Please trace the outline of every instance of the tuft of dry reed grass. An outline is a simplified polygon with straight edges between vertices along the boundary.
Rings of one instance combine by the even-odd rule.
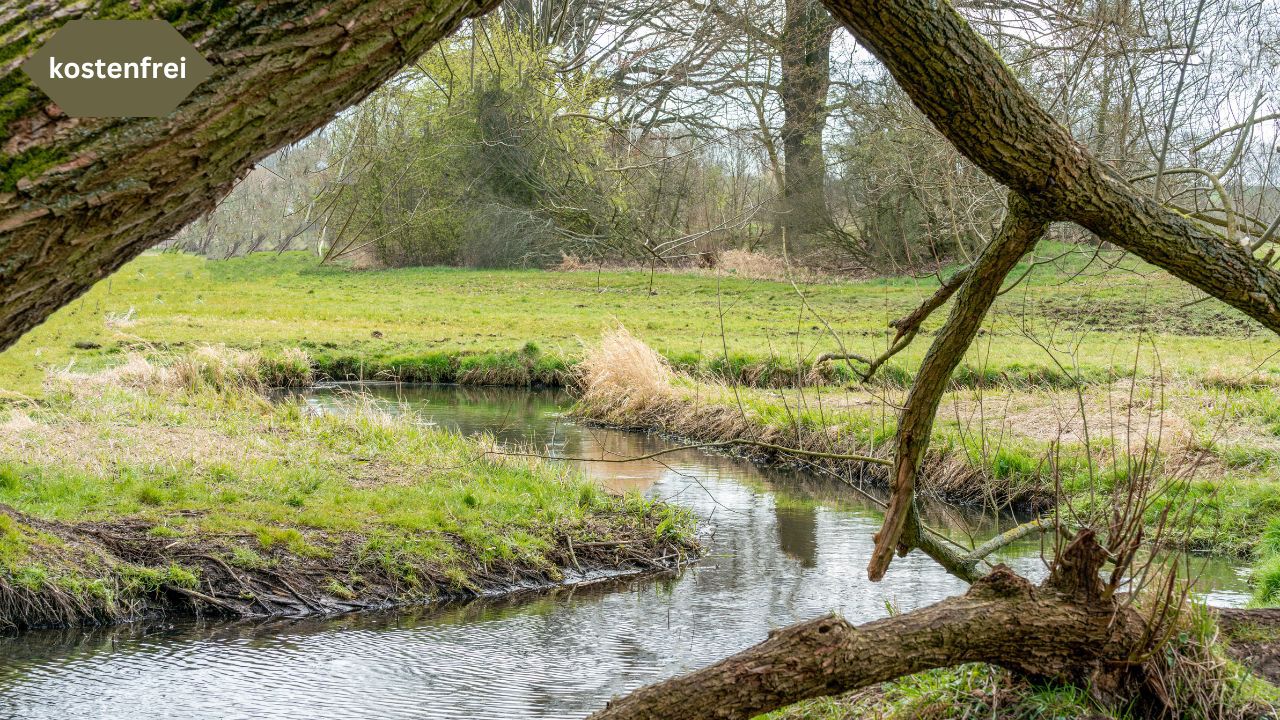
[[[692,384],[699,390],[687,390],[674,383],[678,376],[661,356],[622,327],[605,333],[599,344],[589,349],[579,368],[581,395],[572,412],[577,417],[618,427],[653,430],[710,443],[734,440],[842,455],[890,456],[892,447],[871,445],[839,423],[820,427],[802,423],[777,424],[765,420],[751,406],[732,403],[733,391],[704,381]],[[1046,505],[1048,489],[1009,478],[996,478],[991,472],[970,462],[963,449],[930,449],[918,478],[920,492],[956,502],[980,504],[991,502],[1034,508]],[[888,482],[884,466],[842,459],[803,459],[759,447],[743,449],[748,457],[758,461],[797,464],[876,485]]]
[[[582,404],[595,408],[601,414],[617,418],[644,418],[655,404],[675,399],[672,384],[673,372],[667,360],[621,325],[610,331],[606,332],[599,343],[588,350],[578,367],[579,383],[583,389]]]
[[[720,271],[743,278],[751,279],[783,281],[789,278],[787,266],[782,258],[764,253],[745,250],[732,249],[721,252],[718,257],[717,267]]]

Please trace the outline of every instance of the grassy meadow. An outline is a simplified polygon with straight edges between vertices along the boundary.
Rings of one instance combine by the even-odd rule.
[[[67,413],[66,392],[48,377],[120,371],[139,361],[172,371],[200,352],[252,354],[262,385],[286,385],[320,379],[380,378],[517,385],[577,383],[580,363],[602,335],[622,325],[676,370],[656,415],[636,407],[595,413],[610,421],[697,436],[732,430],[784,444],[805,444],[886,455],[895,427],[896,407],[945,310],[929,320],[915,343],[864,385],[840,362],[815,375],[811,366],[818,353],[845,350],[873,356],[892,339],[887,323],[911,310],[937,287],[936,277],[789,282],[714,271],[648,273],[640,270],[500,271],[429,268],[359,271],[319,265],[311,255],[288,253],[215,261],[174,254],[147,254],[131,263],[0,354],[0,394],[17,411]],[[1048,243],[1016,271],[946,395],[937,425],[931,482],[947,496],[1039,505],[1060,486],[1081,513],[1097,507],[1136,472],[1179,477],[1179,502],[1194,501],[1198,518],[1178,529],[1183,547],[1257,557],[1265,570],[1259,596],[1266,602],[1280,601],[1280,534],[1280,398],[1280,342],[1232,310],[1129,256]],[[72,516],[93,505],[101,516],[144,514],[154,508],[139,498],[165,477],[214,472],[197,463],[113,475],[110,488],[58,479],[70,504],[0,493],[0,501],[53,520]],[[358,478],[344,448],[322,447],[306,464]],[[22,473],[61,478],[67,468],[57,462],[33,472],[30,457],[17,459]],[[369,507],[368,519],[398,512],[381,500]],[[214,502],[191,494],[195,485],[180,483],[182,502]],[[106,436],[118,423],[89,417],[79,427],[101,425]],[[169,412],[151,399],[147,418]],[[109,448],[129,446],[136,438],[121,438]]]
[[[119,363],[131,349],[163,354],[212,343],[268,351],[303,348],[325,373],[336,378],[394,376],[402,379],[501,383],[556,382],[603,330],[621,323],[683,369],[702,370],[763,385],[794,383],[796,366],[806,367],[819,352],[845,350],[872,356],[889,342],[887,323],[910,310],[936,287],[936,278],[898,278],[802,284],[702,273],[494,271],[428,268],[355,272],[321,265],[303,253],[213,261],[172,254],[148,254],[127,265],[0,354],[0,389],[37,397],[48,368],[93,369]],[[1229,385],[1267,384],[1280,379],[1279,342],[1232,310],[1161,273],[1115,253],[1096,258],[1086,249],[1050,246],[1043,250],[1025,280],[1005,294],[958,377],[965,383],[1070,387],[1073,376],[1093,381],[1136,373],[1202,378]],[[939,312],[915,343],[879,373],[886,381],[902,383],[916,366],[943,317]],[[832,372],[851,380],[853,375],[837,364]]]
[[[688,553],[689,520],[684,513],[634,497],[613,496],[561,464],[489,456],[492,439],[463,437],[368,404],[340,414],[315,414],[300,402],[271,402],[262,392],[282,368],[255,353],[205,348],[167,366],[154,365],[138,356],[110,371],[92,374],[59,373],[50,379],[41,405],[16,404],[0,416],[0,629],[108,621],[187,602],[235,614],[334,609],[434,600],[557,580],[565,568],[632,569]],[[294,365],[300,382],[310,367]]]

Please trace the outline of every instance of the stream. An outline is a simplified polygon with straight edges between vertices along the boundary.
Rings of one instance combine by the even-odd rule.
[[[108,628],[34,632],[0,641],[0,718],[306,718],[580,718],[632,688],[713,662],[764,639],[768,630],[834,610],[857,623],[916,608],[965,591],[966,586],[917,551],[895,562],[883,583],[869,583],[864,572],[879,519],[875,506],[832,478],[764,468],[739,459],[699,450],[684,450],[650,460],[625,463],[577,462],[583,472],[615,490],[633,490],[687,507],[696,514],[707,554],[677,577],[652,578],[435,608],[358,613],[332,618],[136,623]],[[587,427],[560,417],[571,400],[561,392],[472,387],[371,385],[363,388],[388,404],[466,433],[490,432],[505,442],[530,444],[565,457],[626,457],[649,453],[678,443],[655,435]],[[925,508],[928,523],[960,541],[978,542],[1019,521],[1011,516],[997,519],[931,504]],[[1204,559],[1197,592],[1215,605],[1242,605],[1249,596],[1242,567],[1223,559]],[[1035,580],[1045,575],[1040,540],[1011,545],[997,559]],[[341,411],[347,389],[321,388],[304,393],[304,402],[321,412]]]

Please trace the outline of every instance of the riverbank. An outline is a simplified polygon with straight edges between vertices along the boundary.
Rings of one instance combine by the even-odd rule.
[[[1115,492],[1131,482],[1150,482],[1168,487],[1147,512],[1152,525],[1165,521],[1164,544],[1198,552],[1254,557],[1267,537],[1279,537],[1280,513],[1274,502],[1273,436],[1265,421],[1273,393],[1131,380],[1075,392],[1021,392],[955,388],[946,395],[918,484],[920,492],[954,503],[1045,513],[1064,497],[1078,520],[1107,510]],[[609,332],[583,363],[583,392],[574,412],[580,418],[612,426],[656,431],[707,443],[741,443],[733,448],[758,460],[801,465],[831,473],[857,484],[884,485],[896,426],[896,407],[906,397],[903,389],[872,388],[764,390],[704,382],[675,371],[661,356],[625,329]],[[811,454],[799,456],[768,447],[796,448]],[[1163,510],[1178,507],[1196,507],[1196,515]],[[871,462],[823,455],[867,456]]]
[[[460,599],[621,573],[647,572],[675,568],[696,553],[690,514],[634,496],[614,496],[559,464],[487,455],[492,439],[468,439],[359,402],[343,413],[316,414],[299,402],[272,403],[262,393],[281,366],[252,353],[207,349],[165,367],[137,357],[109,372],[51,377],[44,401],[0,411],[0,630],[113,622],[156,614],[291,615]]]
[[[681,399],[649,417],[623,413],[606,421],[703,439],[773,438],[780,444],[888,457],[897,411],[913,372],[947,310],[935,312],[912,345],[884,365],[868,383],[853,382],[858,363],[826,362],[814,373],[818,354],[846,350],[874,356],[891,339],[888,323],[910,311],[937,287],[937,279],[900,277],[837,282],[828,278],[799,284],[702,273],[615,271],[482,271],[440,267],[360,272],[321,265],[303,253],[284,253],[216,261],[171,254],[143,255],[0,355],[0,402],[42,397],[41,380],[50,371],[90,372],[119,366],[137,353],[167,364],[213,341],[260,356],[267,384],[303,386],[315,379],[374,379],[514,386],[575,384],[583,358],[601,332],[622,324],[660,354],[677,374]],[[1023,281],[1001,297],[943,401],[925,485],[929,491],[955,501],[1046,508],[1059,485],[1066,491],[1108,492],[1136,474],[1174,477],[1205,521],[1181,525],[1176,544],[1199,551],[1269,558],[1260,537],[1280,537],[1273,487],[1280,467],[1280,366],[1275,359],[1280,342],[1226,308],[1132,258],[1087,247],[1047,245],[1014,273]],[[840,469],[874,481],[875,465]],[[1280,560],[1264,567],[1280,589]]]

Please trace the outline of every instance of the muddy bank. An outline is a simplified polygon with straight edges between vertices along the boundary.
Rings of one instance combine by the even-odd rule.
[[[836,426],[818,427],[797,423],[787,427],[767,423],[749,408],[709,401],[668,386],[644,389],[638,384],[622,395],[606,387],[587,388],[570,414],[581,420],[619,429],[656,432],[701,443],[745,442],[731,451],[756,462],[787,467],[798,467],[830,474],[862,487],[883,488],[888,486],[888,467],[882,464],[848,459],[793,455],[763,446],[769,445],[815,453],[868,456],[888,460],[893,456],[890,444],[870,445]],[[1042,512],[1054,506],[1052,489],[1038,484],[1005,481],[970,463],[961,453],[942,451],[930,449],[916,482],[920,493],[952,504],[994,506],[1026,513]]]
[[[476,557],[463,561],[466,576],[459,575],[456,556],[448,566],[370,555],[370,538],[356,533],[333,535],[307,532],[308,553],[295,554],[282,547],[264,551],[259,538],[250,534],[199,534],[175,538],[156,533],[153,522],[127,518],[106,522],[59,523],[37,519],[0,506],[9,535],[24,535],[41,543],[64,572],[58,582],[35,582],[29,573],[0,573],[0,631],[99,625],[170,616],[206,616],[230,618],[297,617],[368,609],[452,602],[678,570],[699,554],[694,540],[662,532],[656,512],[639,517],[631,513],[596,516],[585,526],[555,530],[555,544],[537,561],[485,562]],[[457,552],[469,552],[464,541],[447,537]]]

